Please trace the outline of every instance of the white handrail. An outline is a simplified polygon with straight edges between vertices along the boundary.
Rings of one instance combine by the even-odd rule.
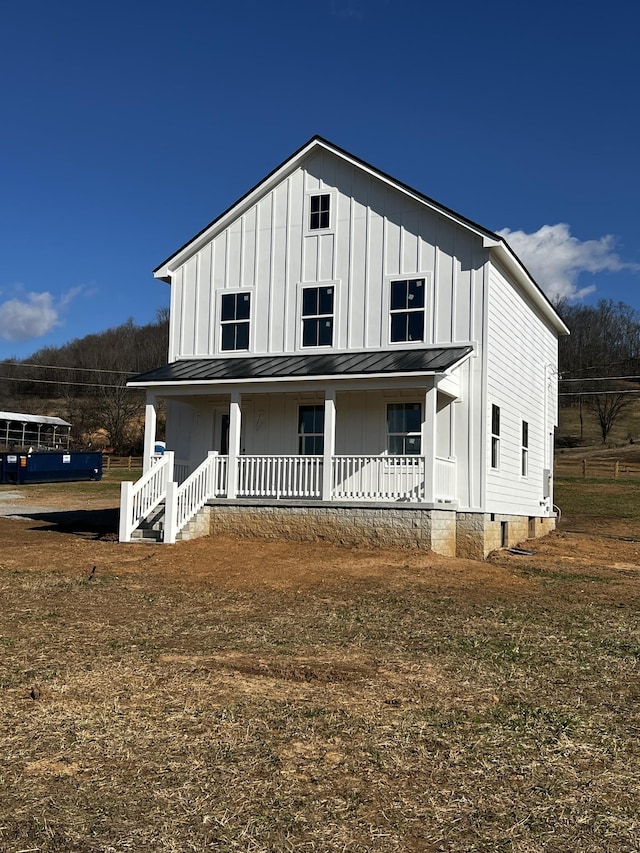
[[[174,455],[172,451],[167,451],[160,460],[155,463],[136,483],[130,482],[121,482],[121,502],[119,532],[119,542],[130,542],[132,533],[140,524],[165,498],[167,485],[173,479]]]
[[[210,498],[220,494],[221,478],[222,472],[226,471],[226,457],[220,457],[216,451],[210,451],[207,457],[195,471],[180,485],[170,484],[167,495],[165,514],[164,543],[173,544],[176,540],[176,536],[207,502]]]

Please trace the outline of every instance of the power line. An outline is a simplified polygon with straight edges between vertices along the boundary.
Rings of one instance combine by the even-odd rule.
[[[573,397],[594,396],[614,395],[631,394],[640,394],[640,389],[636,389],[632,390],[607,391],[571,392],[560,392],[557,396],[569,396]]]
[[[45,365],[33,363],[21,362],[16,362],[8,359],[0,361],[0,364],[5,364],[14,367],[28,367],[46,369],[73,371],[79,371],[95,373],[108,373],[122,375],[122,374],[131,375],[136,375],[134,371],[116,370],[93,368],[69,367],[53,365]]]
[[[587,383],[599,381],[619,380],[640,381],[640,376],[635,375],[631,376],[613,376],[573,378],[567,379],[559,378],[557,382],[583,382]]]
[[[47,380],[27,378],[23,379],[14,377],[0,377],[2,379],[23,383],[34,383],[45,384],[64,385],[78,387],[105,388],[122,388],[126,386],[120,385],[97,383],[75,382],[60,380]]]

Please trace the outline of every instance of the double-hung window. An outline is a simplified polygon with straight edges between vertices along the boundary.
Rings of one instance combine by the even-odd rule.
[[[522,420],[522,434],[521,457],[521,473],[522,477],[528,477],[528,459],[529,437],[529,427],[528,422]]]
[[[250,312],[250,293],[234,293],[232,294],[223,294],[221,301],[221,349],[224,351],[249,350]]]
[[[500,462],[500,408],[493,403],[491,411],[491,468],[498,469]]]
[[[330,194],[311,195],[309,202],[309,230],[315,230],[328,229],[330,226]]]
[[[390,296],[390,342],[411,342],[424,340],[425,314],[425,278],[392,281]]]
[[[419,455],[421,451],[421,436],[422,412],[420,403],[395,403],[387,405],[387,450],[389,455]]]
[[[334,303],[335,286],[318,286],[316,287],[304,287],[302,293],[302,347],[310,347],[332,346],[333,341]]]
[[[322,455],[324,447],[324,405],[301,405],[298,411],[298,451],[300,455]]]

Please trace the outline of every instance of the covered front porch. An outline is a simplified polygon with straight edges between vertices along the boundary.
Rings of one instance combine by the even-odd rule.
[[[140,519],[161,503],[165,503],[164,541],[174,541],[182,527],[208,502],[320,502],[324,504],[418,504],[425,508],[454,508],[457,501],[457,464],[453,449],[453,404],[460,396],[460,377],[432,369],[420,375],[376,376],[305,377],[305,381],[277,378],[264,382],[249,376],[246,382],[231,381],[199,384],[192,381],[147,387],[144,460],[144,475],[137,484],[123,484],[121,538],[127,542]],[[167,450],[162,457],[155,454],[158,399],[167,400]]]

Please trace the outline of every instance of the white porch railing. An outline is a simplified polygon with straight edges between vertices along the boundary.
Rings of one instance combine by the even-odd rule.
[[[128,482],[121,482],[121,505],[119,529],[119,539],[122,543],[131,541],[131,535],[141,522],[149,516],[165,497],[167,485],[173,478],[174,454],[168,450],[136,483]]]
[[[421,501],[424,497],[425,463],[424,457],[418,456],[334,456],[333,461],[333,499],[373,501],[395,501],[400,500]]]
[[[437,501],[446,502],[456,501],[456,466],[455,459],[449,458],[436,457],[435,462],[435,496]]]
[[[164,542],[171,544],[175,542],[177,534],[198,512],[207,502],[211,498],[226,494],[226,483],[227,457],[220,457],[217,452],[212,451],[198,468],[179,485],[175,483],[168,483],[165,510]]]
[[[167,451],[137,483],[122,483],[120,541],[129,542],[134,529],[165,499],[164,542],[175,542],[178,533],[210,499],[227,497],[229,493],[228,477],[233,476],[228,457],[212,452],[194,472],[180,483],[172,452]],[[403,501],[419,503],[425,500],[425,473],[433,473],[435,503],[456,501],[456,464],[454,459],[437,457],[431,469],[423,456],[390,456],[347,455],[332,457],[331,500],[338,501],[388,502]],[[323,456],[273,456],[242,455],[237,458],[235,493],[237,498],[321,500],[322,496],[323,472]]]
[[[322,494],[322,456],[249,456],[245,455],[238,457],[238,468],[237,497],[320,499]]]

